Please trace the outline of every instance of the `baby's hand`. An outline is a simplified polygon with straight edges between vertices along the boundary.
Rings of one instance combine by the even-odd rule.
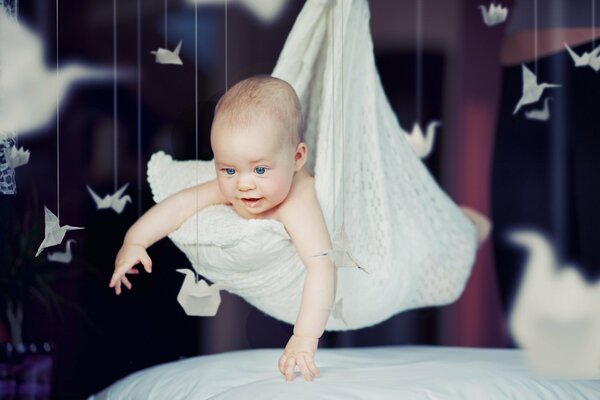
[[[144,247],[138,244],[123,244],[117,255],[115,262],[115,269],[110,281],[109,287],[114,288],[117,295],[120,295],[121,291],[121,282],[129,289],[133,288],[125,274],[139,274],[139,270],[133,267],[138,263],[142,263],[145,270],[150,274],[152,270],[152,262]]]
[[[289,340],[286,346],[283,354],[280,358],[278,364],[280,372],[285,376],[286,382],[293,380],[294,376],[294,367],[297,365],[306,381],[310,381],[319,374],[314,362],[314,358],[318,345],[318,338],[304,337],[293,335]]]

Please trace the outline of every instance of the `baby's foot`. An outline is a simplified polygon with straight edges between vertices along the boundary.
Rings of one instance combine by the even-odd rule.
[[[490,221],[487,217],[471,208],[464,206],[460,206],[461,210],[466,217],[470,219],[476,228],[477,232],[478,245],[481,245],[488,237],[490,233],[492,226]]]

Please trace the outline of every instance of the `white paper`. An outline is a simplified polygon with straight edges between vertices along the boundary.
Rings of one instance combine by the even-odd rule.
[[[271,23],[277,19],[281,14],[288,2],[288,0],[187,0],[190,4],[198,3],[198,5],[225,5],[226,1],[227,1],[228,6],[239,4],[252,14],[255,18],[264,23]]]
[[[47,254],[47,260],[52,262],[56,262],[65,264],[69,264],[72,260],[71,244],[77,242],[73,239],[69,239],[66,244],[66,248],[64,252],[57,252]]]
[[[173,51],[167,50],[169,49],[160,48],[156,51],[151,51],[151,53],[155,55],[155,59],[156,63],[165,64],[180,65],[184,65],[179,55],[182,45],[182,41],[180,41],[177,46]]]
[[[124,192],[128,186],[128,183],[124,185],[113,194],[111,195],[105,195],[104,198],[100,198],[89,186],[86,186],[88,191],[92,197],[96,204],[98,210],[103,209],[111,208],[119,214],[122,212],[126,204],[127,203],[132,201],[129,195],[122,196]]]
[[[547,121],[549,119],[550,115],[549,102],[552,98],[545,98],[544,100],[544,104],[543,108],[538,110],[536,109],[528,111],[525,112],[525,117],[528,119],[543,121]]]
[[[599,56],[600,54],[600,46],[596,47],[592,52],[584,52],[581,56],[576,53],[564,42],[564,45],[571,57],[574,62],[575,67],[580,67],[589,66],[597,72],[600,67],[600,60]]]
[[[483,4],[478,7],[481,11],[484,23],[488,26],[493,26],[501,23],[505,21],[507,17],[508,13],[508,9],[500,4],[496,5],[492,2],[487,9]]]
[[[332,317],[340,321],[346,325],[348,325],[347,324],[343,316],[343,298],[340,298],[334,305],[334,306],[331,313]]]
[[[45,213],[45,237],[40,245],[36,254],[36,258],[43,250],[43,249],[49,247],[57,245],[61,243],[67,231],[74,230],[78,230],[85,229],[82,227],[76,227],[67,225],[61,226],[58,218],[46,207],[44,207]]]
[[[0,132],[16,132],[20,135],[29,134],[55,122],[57,103],[66,99],[70,89],[77,83],[96,81],[112,82],[113,76],[112,68],[102,68],[89,66],[79,63],[62,63],[57,72],[55,63],[49,69],[46,64],[46,54],[52,54],[53,48],[44,50],[43,43],[38,34],[28,27],[24,21],[17,21],[7,13],[4,7],[0,7],[0,47],[3,57],[0,78]],[[119,72],[119,79],[132,76],[122,68]]]
[[[524,273],[510,317],[510,329],[515,339],[526,351],[529,361],[539,372],[565,378],[594,379],[600,378],[600,281],[589,285],[572,265],[560,265],[551,246],[543,235],[534,231],[520,230],[510,234],[509,238],[513,243],[527,251]]]
[[[194,316],[214,316],[217,312],[221,301],[220,290],[221,286],[217,284],[209,286],[206,281],[200,279],[196,284],[195,279],[195,273],[188,269],[179,269],[176,271],[185,275],[183,283],[177,297],[178,301],[183,308],[187,315]]]
[[[537,83],[537,76],[530,70],[524,65],[522,65],[522,73],[523,79],[522,96],[517,105],[513,113],[513,115],[517,113],[521,107],[525,105],[534,103],[538,101],[541,97],[543,92],[546,88],[554,88],[561,87],[561,85],[557,84],[542,83],[540,84]]]
[[[405,134],[408,141],[415,154],[421,159],[427,158],[431,152],[433,148],[435,136],[435,129],[442,124],[438,121],[431,121],[427,126],[426,134],[424,135],[419,123],[415,123],[411,132],[410,133],[406,132]]]
[[[333,234],[332,243],[333,249],[326,250],[321,253],[313,255],[310,257],[329,256],[333,261],[335,266],[341,268],[345,267],[354,268],[358,268],[364,272],[368,273],[364,266],[358,263],[353,256],[348,250],[350,246],[348,238],[343,223],[340,228]]]
[[[9,167],[14,169],[18,167],[22,166],[28,163],[30,156],[30,150],[24,150],[23,147],[19,148],[16,146],[12,146],[9,148],[5,148],[4,151],[6,162]]]

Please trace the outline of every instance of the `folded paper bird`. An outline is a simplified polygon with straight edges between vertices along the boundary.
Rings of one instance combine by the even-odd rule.
[[[160,48],[156,51],[151,51],[151,53],[155,55],[155,59],[156,63],[162,64],[183,65],[183,63],[179,55],[182,45],[182,41],[180,41],[177,46],[173,51],[167,50],[169,49]]]
[[[501,23],[505,21],[507,17],[508,13],[508,9],[499,4],[497,5],[491,3],[487,9],[484,5],[477,6],[481,11],[484,23],[488,26],[493,26]]]
[[[415,123],[411,132],[404,134],[415,154],[421,159],[428,157],[433,148],[435,136],[435,129],[442,124],[438,121],[431,121],[427,127],[425,136],[419,124]]]
[[[127,203],[132,201],[129,195],[122,196],[124,192],[128,186],[128,182],[118,190],[112,195],[105,195],[105,197],[101,198],[88,186],[86,186],[88,191],[94,200],[97,206],[97,210],[111,208],[119,214],[122,212],[126,204]]]
[[[538,84],[536,75],[524,65],[522,65],[522,73],[523,81],[522,92],[522,96],[517,105],[513,113],[513,115],[517,113],[521,107],[525,105],[534,103],[538,101],[541,97],[543,93],[546,88],[554,88],[561,87],[561,85],[557,84],[544,83]]]
[[[28,163],[30,156],[30,150],[24,150],[23,147],[19,148],[15,146],[11,146],[10,148],[5,148],[4,151],[6,162],[9,167],[14,169],[20,166],[22,166]]]
[[[67,231],[74,230],[78,230],[85,229],[82,227],[77,227],[68,225],[60,226],[60,222],[57,216],[52,213],[48,208],[44,207],[45,213],[45,235],[44,239],[40,245],[36,254],[36,258],[43,250],[43,249],[49,247],[57,245],[61,243]]]

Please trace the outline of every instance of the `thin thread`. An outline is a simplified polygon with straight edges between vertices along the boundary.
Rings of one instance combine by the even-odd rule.
[[[538,73],[538,17],[537,4],[537,0],[534,0],[534,69],[536,77]]]
[[[199,167],[198,162],[198,96],[198,33],[197,14],[198,6],[196,1],[195,4],[194,14],[195,22],[195,90],[195,154],[196,166],[195,170],[196,174],[196,184],[199,184],[199,175],[198,171]],[[196,215],[196,242],[199,242],[199,221]],[[197,192],[195,197],[196,201],[196,214],[199,212],[199,205],[198,194]],[[198,271],[194,268],[193,268],[195,275],[195,282],[198,283],[200,279]],[[196,259],[199,259],[199,253],[198,246],[196,246]]]
[[[14,2],[14,12],[13,10],[15,20],[18,24],[19,20],[19,2],[20,1],[16,0]],[[15,142],[15,146],[18,146],[19,141],[18,143],[19,133],[18,126],[15,126],[15,136],[14,134]]]
[[[59,84],[59,15],[59,0],[56,0],[56,114],[57,112],[56,121],[56,132],[57,142],[56,146],[57,150],[57,216],[60,221],[60,162],[59,164],[60,156],[60,143],[59,139],[60,133],[60,107]]]
[[[164,46],[166,50],[168,47],[168,4],[168,0],[165,0],[164,3],[164,22],[165,38],[165,42]]]
[[[341,45],[340,49],[341,55],[341,92],[342,108],[341,112],[342,130],[342,140],[341,147],[342,161],[341,159],[342,167],[341,194],[342,204],[342,222],[341,226],[344,227],[345,217],[345,195],[344,184],[346,176],[345,161],[345,108],[344,85],[344,51],[343,53],[344,45],[344,15],[343,11],[344,3],[345,2],[341,1]]]
[[[593,0],[591,1],[592,5],[592,50],[595,49],[595,38],[596,40],[595,31],[595,0]]]
[[[417,0],[416,15],[416,43],[417,51],[415,71],[416,91],[416,122],[420,124],[422,115],[422,0]]]
[[[337,199],[336,192],[336,164],[335,151],[336,147],[335,145],[336,141],[335,120],[334,116],[335,114],[335,81],[334,68],[335,62],[335,26],[334,24],[335,16],[333,12],[333,4],[330,14],[330,29],[332,54],[331,67],[332,97],[331,100],[331,121],[333,144],[332,160],[333,164],[333,179],[334,185],[332,194],[333,198],[333,229],[335,232],[336,226],[336,200]]]
[[[140,0],[137,0],[137,55],[137,165],[137,176],[138,196],[137,201],[138,213],[138,217],[141,217],[142,207],[142,181],[141,177],[142,173],[141,164],[141,139],[142,124],[141,113],[141,39],[141,11]]]
[[[228,0],[225,0],[225,91],[227,91],[228,87]]]
[[[118,136],[118,127],[117,123],[118,119],[117,78],[117,5],[116,0],[113,0],[113,158],[114,166],[113,171],[114,191],[117,192],[118,163],[118,142],[117,144]]]

